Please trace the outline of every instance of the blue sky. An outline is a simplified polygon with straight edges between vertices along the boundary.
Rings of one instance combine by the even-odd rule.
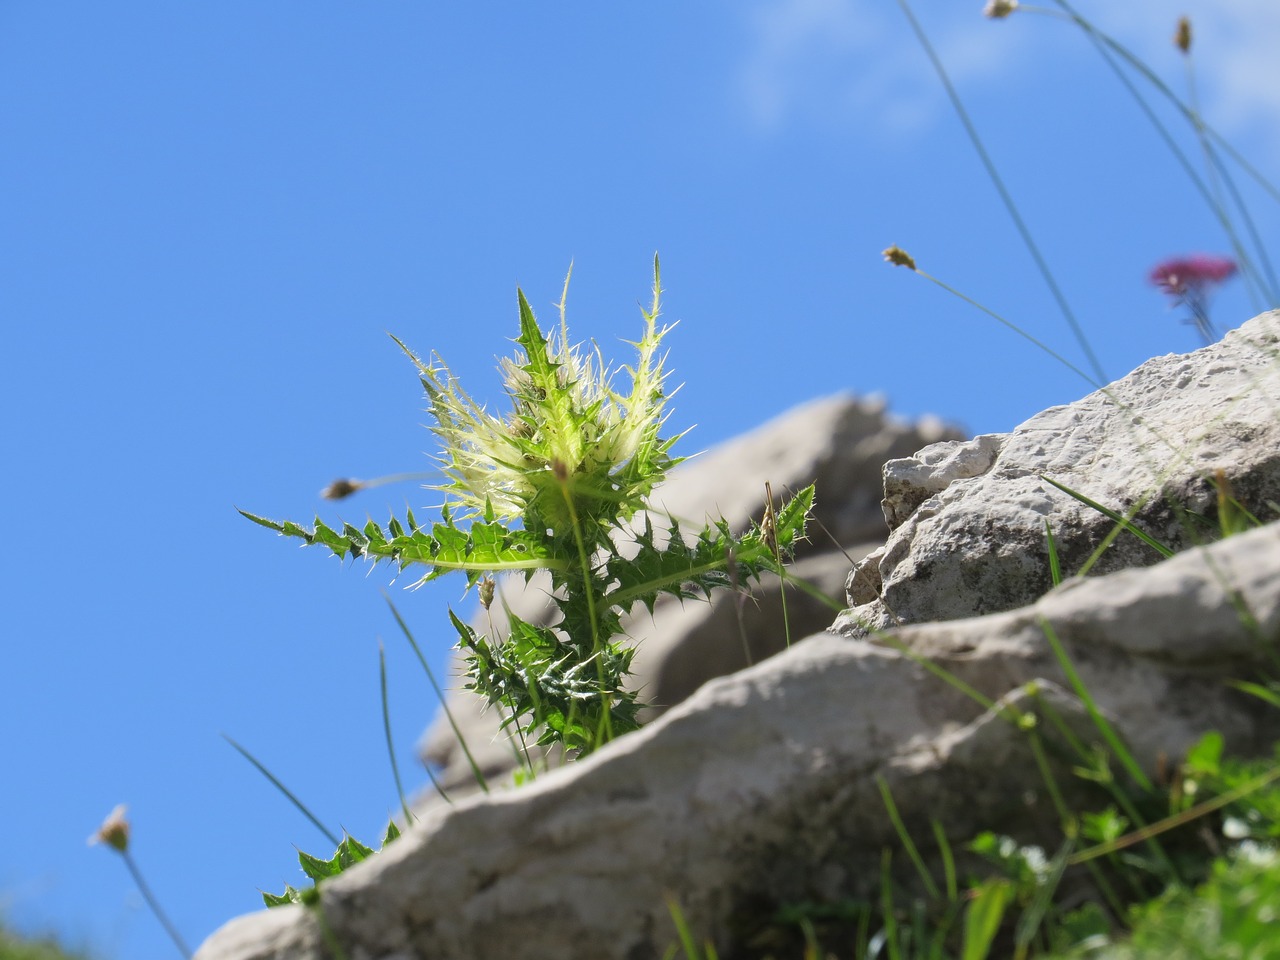
[[[879,257],[890,243],[1082,365],[1084,358],[1006,217],[896,4],[866,0],[712,0],[706,3],[437,5],[381,2],[0,3],[0,296],[7,361],[3,383],[7,549],[0,727],[0,908],[23,930],[51,930],[108,958],[163,957],[173,953],[116,858],[84,841],[116,803],[129,803],[137,861],[193,947],[230,916],[258,908],[257,890],[300,881],[292,845],[322,853],[326,843],[219,735],[242,741],[329,823],[372,838],[397,805],[381,732],[376,643],[387,642],[397,753],[416,789],[413,746],[436,706],[380,595],[390,592],[440,668],[450,642],[444,607],[461,602],[460,582],[407,594],[386,570],[343,566],[246,523],[235,506],[275,517],[353,519],[435,502],[413,485],[381,488],[335,507],[316,497],[329,479],[427,468],[430,447],[416,374],[385,334],[442,355],[479,399],[499,400],[495,361],[515,334],[517,284],[548,322],[571,260],[570,330],[625,362],[647,298],[653,252],[661,253],[676,396],[672,428],[695,427],[681,449],[692,454],[807,399],[840,391],[881,392],[902,416],[936,413],[979,433],[1006,430],[1040,409],[1089,392],[1079,378],[978,312]],[[1144,277],[1158,260],[1177,253],[1230,251],[1220,228],[1096,54],[1071,26],[1029,12],[988,23],[980,4],[920,0],[917,8],[1109,376],[1198,343]],[[1122,5],[1079,0],[1080,9],[1133,48],[1181,93],[1187,76],[1170,39],[1178,14],[1194,17],[1199,96],[1209,119],[1274,182],[1280,179],[1280,7],[1271,0],[1138,0]],[[1214,302],[1215,319],[1233,327],[1259,311],[1236,280]],[[1278,205],[1241,181],[1263,237],[1274,245],[1280,230]]]

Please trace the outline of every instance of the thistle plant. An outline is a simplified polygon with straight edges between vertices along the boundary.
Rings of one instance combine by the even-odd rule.
[[[688,536],[672,518],[664,536],[656,536],[647,498],[679,459],[670,453],[678,437],[664,438],[667,375],[661,344],[670,327],[659,327],[661,273],[655,257],[652,306],[646,310],[634,367],[611,370],[597,347],[571,346],[565,319],[566,280],[558,328],[546,335],[520,290],[518,352],[500,364],[510,410],[498,417],[472,399],[438,355],[425,362],[397,339],[418,370],[441,449],[436,458],[444,481],[429,488],[445,494],[439,521],[423,526],[409,510],[404,519],[335,529],[317,519],[310,529],[245,513],[246,517],[283,535],[326,546],[337,557],[358,556],[425,568],[419,584],[458,570],[488,605],[493,575],[547,571],[560,618],[551,626],[538,626],[511,615],[506,639],[483,634],[448,612],[467,662],[467,686],[501,709],[505,724],[581,756],[638,726],[636,692],[626,687],[635,648],[621,634],[621,617],[640,603],[650,609],[662,593],[684,598],[708,596],[713,588],[751,582],[767,571],[778,572],[803,530],[814,496],[811,486],[766,515],[767,520],[736,536],[721,519]],[[631,388],[624,392],[614,387],[617,372],[625,373]]]

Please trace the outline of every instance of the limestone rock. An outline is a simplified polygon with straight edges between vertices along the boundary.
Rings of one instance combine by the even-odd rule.
[[[813,584],[838,607],[843,604],[844,583],[852,563],[882,542],[881,471],[885,462],[959,433],[932,417],[910,424],[887,415],[880,399],[837,395],[802,405],[747,434],[728,441],[679,466],[652,498],[654,530],[661,534],[674,516],[689,533],[700,529],[708,520],[723,517],[737,534],[762,518],[767,480],[778,499],[816,482],[817,499],[809,542],[799,546],[792,574]],[[651,717],[680,702],[710,678],[728,674],[773,655],[786,645],[780,584],[775,579],[761,583],[747,595],[714,594],[709,603],[662,597],[651,614],[640,608],[624,621],[624,630],[636,640],[635,679]],[[514,765],[511,743],[498,731],[499,718],[472,695],[462,690],[451,695],[448,704],[472,753],[487,778],[498,777]],[[472,624],[484,633],[506,636],[505,605],[528,623],[547,624],[555,611],[547,598],[548,580],[536,576],[528,585],[517,577],[500,584],[501,600]],[[474,776],[453,729],[442,715],[429,729],[420,747],[425,759],[442,767],[441,782],[455,795],[474,786]],[[796,640],[830,625],[834,609],[792,588],[787,593],[787,621]]]
[[[884,471],[884,514],[892,531],[885,545],[859,562],[845,587],[850,610],[840,618],[840,630],[853,637],[897,624],[949,620],[1016,608],[1043,594],[1051,586],[1045,523],[1051,526],[1065,576],[1073,575],[1108,538],[1115,523],[1041,479],[1045,475],[1132,519],[1135,524],[1175,551],[1212,538],[1217,516],[1216,476],[1220,471],[1235,497],[1258,518],[1274,519],[1280,498],[1280,387],[1280,310],[1259,316],[1213,345],[1187,355],[1171,355],[1151,360],[1126,377],[1074,403],[1045,410],[1009,433],[930,445],[908,458],[888,462]],[[1099,573],[1159,562],[1160,555],[1129,533],[1116,536],[1092,571]]]
[[[706,684],[680,706],[585,761],[556,770],[527,787],[432,809],[393,846],[323,886],[319,913],[292,907],[236,919],[204,943],[196,960],[301,960],[326,958],[318,917],[349,960],[454,960],[503,956],[565,960],[657,960],[676,939],[665,897],[677,902],[698,939],[711,938],[723,958],[747,953],[779,905],[866,896],[877,881],[882,848],[898,846],[876,783],[883,778],[912,836],[927,837],[934,817],[957,844],[983,829],[1044,841],[1035,826],[1054,823],[1022,731],[925,670],[903,650],[928,657],[990,699],[1031,711],[1051,707],[1080,737],[1093,738],[1044,634],[1050,624],[1097,703],[1149,773],[1163,756],[1177,757],[1207,729],[1221,730],[1232,753],[1262,753],[1280,732],[1274,711],[1222,682],[1254,675],[1280,634],[1280,525],[1273,524],[1146,568],[1075,581],[1026,608],[993,616],[897,629],[881,644],[818,634],[765,663]],[[1058,781],[1076,803],[1087,782],[1064,773]],[[1040,735],[1052,740],[1055,727],[1044,722]]]

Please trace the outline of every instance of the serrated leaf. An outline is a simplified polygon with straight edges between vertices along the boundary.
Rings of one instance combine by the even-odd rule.
[[[265,891],[261,891],[261,895],[267,908],[271,908],[293,904],[301,903],[302,899],[299,891],[290,885],[286,885],[284,893],[280,895],[275,895]]]
[[[382,840],[382,848],[384,849],[392,842],[400,837],[401,833],[394,820],[389,820],[388,825]]]
[[[338,849],[337,856],[343,869],[366,859],[376,853],[373,849],[363,844],[352,836],[347,835]]]
[[[299,850],[298,856],[302,872],[315,883],[339,874],[343,869],[340,859],[340,855],[337,851],[330,860],[324,860]]]
[[[300,539],[307,545],[322,545],[339,558],[365,556],[374,563],[388,559],[404,569],[413,564],[421,564],[429,568],[421,580],[429,581],[455,570],[465,571],[471,584],[486,574],[509,570],[564,569],[569,562],[555,555],[546,538],[522,529],[509,530],[499,522],[476,521],[467,529],[459,528],[448,519],[434,524],[428,533],[411,520],[408,531],[392,517],[391,536],[370,519],[362,530],[346,522],[339,533],[317,518],[311,530],[291,521],[278,522],[240,511],[248,519],[288,537]]]
[[[609,604],[625,610],[640,602],[651,610],[659,595],[665,593],[684,599],[708,595],[712,589],[751,582],[778,565],[772,547],[759,525],[735,539],[725,520],[704,526],[692,543],[686,542],[676,521],[672,520],[668,545],[659,549],[654,543],[651,524],[646,519],[646,530],[635,539],[641,550],[633,559],[625,560],[615,555],[608,560],[608,579],[614,584],[605,599]],[[805,523],[814,500],[814,489],[811,485],[782,505],[774,517],[774,539],[780,553],[786,556],[804,535]]]

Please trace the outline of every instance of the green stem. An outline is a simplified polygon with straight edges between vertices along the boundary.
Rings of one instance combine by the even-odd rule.
[[[1075,10],[1068,0],[1054,0],[1081,29],[1096,37],[1128,63],[1147,80],[1181,112],[1187,120],[1194,123],[1192,111],[1155,72],[1130,51],[1113,38],[1101,32]],[[1204,130],[1252,179],[1278,202],[1280,202],[1280,190],[1256,169],[1213,128],[1205,124]]]
[[[277,778],[245,748],[229,736],[222,734],[223,738],[269,780],[335,847],[339,846],[341,842],[332,831],[328,830],[304,804]]]
[[[406,825],[415,820],[407,804],[395,755],[390,719],[387,686],[385,651],[382,641],[378,640],[380,693],[385,739],[398,797],[405,820]]]
[[[1104,385],[1100,381],[1082,370],[1045,343],[967,295],[943,281],[914,266],[913,272],[938,286],[942,289],[983,312],[1043,351],[1094,387],[1100,389]]]
[[[439,701],[447,719],[471,768],[474,778],[483,792],[489,792],[486,780],[477,762],[469,749],[464,736],[450,708],[447,700],[420,648],[404,620],[391,600],[384,592],[384,598],[388,604],[397,622],[418,658]]]
[[[1014,223],[1016,228],[1094,372],[1098,383],[1106,382],[1108,378],[1031,234],[979,136],[942,63],[910,8],[907,0],[897,0],[936,72],[982,163]]]
[[[589,558],[578,514],[566,482],[561,482],[560,489],[568,510],[581,568],[587,613],[591,629],[593,655],[596,659],[596,668],[601,700],[601,711],[600,724],[592,750],[612,740],[612,694],[606,687],[603,666],[603,652],[597,618],[594,584],[595,580],[591,573]]]
[[[1198,93],[1193,62],[1189,52],[1185,54],[1190,112],[1189,118],[1202,151],[1214,206],[1227,235],[1244,278],[1253,310],[1258,313],[1263,309],[1258,277],[1249,257],[1231,221],[1222,193],[1223,188],[1214,150],[1208,136],[1199,106]]]
[[[149,907],[163,927],[168,935],[185,958],[191,958],[192,952],[158,903],[142,875],[129,851],[125,849],[120,852],[128,869]]]

